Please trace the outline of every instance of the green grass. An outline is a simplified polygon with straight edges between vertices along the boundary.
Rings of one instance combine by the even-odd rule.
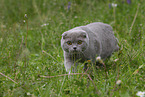
[[[65,0],[1,0],[0,3],[0,97],[21,97],[25,96],[42,97],[53,97],[60,96],[64,97],[66,96],[79,97],[83,96],[90,97],[96,97],[94,96],[102,97],[106,96],[111,97],[134,97],[138,91],[145,91],[145,24],[144,19],[145,21],[145,3],[141,0],[132,0],[132,4],[127,4],[125,0],[118,0],[120,1],[112,0],[70,0],[71,4],[70,9],[68,9],[69,1]],[[75,75],[69,78],[62,74],[67,74],[67,73],[63,64],[63,52],[60,45],[61,34],[66,31],[74,27],[87,24],[93,22],[103,22],[109,24],[113,27],[115,35],[119,41],[120,51],[113,54],[111,58],[107,61],[104,62],[107,68],[106,71],[102,68],[98,69],[97,70],[93,69],[92,73],[94,77],[92,81],[89,81],[87,75],[82,76],[81,74]],[[114,3],[118,4],[118,6],[114,8],[113,7],[109,8],[109,4]],[[82,73],[83,64],[80,64],[79,69],[77,73]],[[121,85],[116,85],[116,80],[121,80]],[[46,78],[41,76],[56,76],[52,78]],[[99,93],[100,94],[96,93],[95,87]],[[23,16],[27,13],[27,18]],[[115,59],[119,59],[118,61],[114,62]],[[43,24],[47,24],[46,26],[42,26]],[[95,85],[91,82],[93,81]]]

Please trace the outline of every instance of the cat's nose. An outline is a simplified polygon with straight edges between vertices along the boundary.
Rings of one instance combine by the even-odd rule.
[[[75,50],[78,48],[75,46],[72,48]]]

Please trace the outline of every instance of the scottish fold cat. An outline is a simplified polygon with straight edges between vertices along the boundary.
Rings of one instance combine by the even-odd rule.
[[[62,36],[61,42],[61,46],[64,52],[64,64],[67,72],[75,72],[77,67],[77,63],[80,62],[82,63],[88,60],[91,60],[92,63],[95,64],[96,58],[96,56],[99,56],[104,60],[111,55],[114,51],[118,51],[119,49],[118,43],[116,38],[115,37],[111,26],[107,24],[99,22],[94,22],[96,23],[91,23],[87,25],[83,26],[76,27],[63,33]],[[74,68],[71,67],[74,66]],[[75,63],[75,67],[74,65]],[[85,67],[86,69],[86,66]]]

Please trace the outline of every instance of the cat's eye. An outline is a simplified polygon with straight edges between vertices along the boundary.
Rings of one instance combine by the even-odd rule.
[[[68,45],[72,45],[72,42],[70,41],[67,42]]]
[[[82,41],[80,40],[76,43],[80,45],[81,43],[82,45]]]

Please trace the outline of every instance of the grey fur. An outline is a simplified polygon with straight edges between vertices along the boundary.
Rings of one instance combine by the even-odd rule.
[[[75,72],[77,67],[77,63],[80,62],[84,62],[88,60],[91,60],[95,65],[96,57],[96,56],[100,56],[101,58],[105,60],[107,57],[111,56],[111,55],[114,51],[118,51],[119,49],[118,43],[116,38],[115,37],[111,26],[110,25],[99,22],[94,22],[96,23],[91,23],[85,26],[82,26],[76,27],[63,33],[62,36],[61,42],[61,46],[64,52],[64,64],[67,72],[68,70],[69,74],[71,71],[71,67],[75,64],[74,70],[73,68],[72,71]],[[82,42],[82,44],[77,44],[77,43],[80,39]],[[70,42],[72,42],[72,44],[70,45],[67,44],[68,40]]]

